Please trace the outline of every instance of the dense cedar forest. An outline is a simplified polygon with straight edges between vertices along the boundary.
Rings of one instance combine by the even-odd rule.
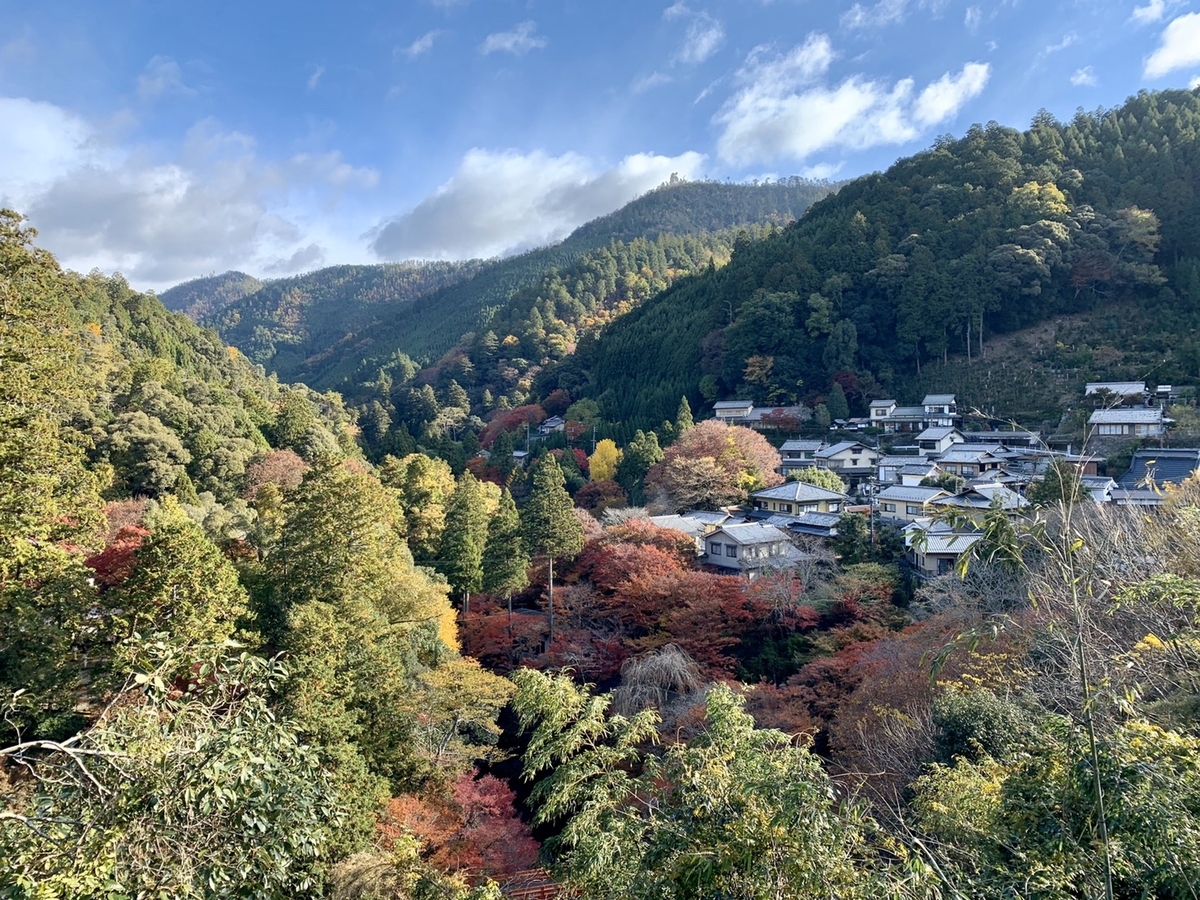
[[[668,185],[539,256],[484,263],[348,267],[262,284],[236,272],[166,292],[173,306],[227,321],[258,316],[245,346],[230,344],[117,277],[64,273],[15,211],[0,213],[0,898],[223,898],[460,899],[535,897],[797,900],[804,898],[1193,898],[1200,876],[1200,483],[1167,488],[1155,510],[1094,505],[1080,483],[1031,489],[1028,514],[980,513],[981,538],[957,572],[918,583],[901,564],[900,534],[847,511],[833,540],[798,538],[789,566],[748,581],[699,564],[692,536],[650,523],[645,509],[718,508],[780,481],[778,451],[760,433],[703,418],[701,403],[743,392],[758,403],[826,403],[826,414],[987,359],[1006,332],[1069,315],[1086,337],[1052,351],[1082,372],[1115,372],[1152,352],[1172,379],[1197,379],[1200,225],[1195,194],[1200,91],[1147,94],[1064,125],[1041,115],[1027,133],[988,125],[842,188],[785,226],[824,185],[771,184],[797,206],[725,185]],[[531,439],[549,415],[565,419],[563,431]],[[350,297],[339,332],[335,298]],[[404,316],[374,317],[403,299]],[[355,349],[362,328],[378,346]]]

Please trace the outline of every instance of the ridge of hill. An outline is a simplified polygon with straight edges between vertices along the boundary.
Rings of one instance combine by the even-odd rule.
[[[360,372],[373,372],[397,354],[428,362],[442,355],[519,290],[536,285],[547,271],[569,268],[587,254],[617,241],[706,232],[771,222],[785,223],[802,214],[809,204],[835,189],[830,185],[796,178],[754,185],[675,181],[645,194],[615,212],[585,224],[559,243],[500,260],[474,260],[462,263],[430,262],[331,267],[291,278],[275,280],[227,304],[209,303],[216,310],[201,319],[253,360],[286,380],[300,380],[318,387],[353,390]]]
[[[242,272],[233,270],[221,274],[196,278],[171,287],[157,296],[168,310],[185,314],[194,321],[215,314],[231,304],[263,288],[266,282]]]
[[[802,219],[762,240],[737,247],[729,264],[682,281],[637,307],[540,379],[543,394],[560,387],[597,402],[603,419],[630,427],[651,427],[673,416],[682,395],[702,406],[721,397],[744,396],[758,403],[822,402],[838,382],[858,415],[873,397],[919,395],[920,386],[954,354],[973,363],[990,339],[1059,316],[1113,307],[1124,310],[1123,320],[1096,321],[1112,341],[1160,354],[1158,376],[1167,382],[1200,378],[1200,354],[1193,331],[1200,323],[1200,90],[1140,93],[1115,110],[1079,113],[1067,124],[1041,112],[1025,132],[997,125],[973,126],[961,139],[946,139],[880,173],[859,178],[814,205]],[[1084,335],[1081,352],[1096,359]]]

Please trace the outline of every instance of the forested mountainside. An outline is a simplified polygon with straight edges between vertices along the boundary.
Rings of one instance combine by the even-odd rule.
[[[1118,303],[1125,312],[1126,335],[1171,334],[1162,380],[1200,375],[1192,330],[1200,321],[1200,206],[1198,202],[1200,91],[1141,93],[1118,109],[1080,114],[1065,124],[1044,113],[1024,132],[990,123],[897,163],[886,172],[857,179],[812,207],[801,220],[764,240],[739,247],[728,266],[689,278],[634,310],[558,367],[558,376],[542,383],[599,401],[603,418],[644,427],[671,418],[682,394],[696,403],[737,395],[765,403],[820,400],[839,381],[858,412],[868,398],[902,392],[908,380],[952,353],[974,358],[987,352],[987,339],[1055,316]]]
[[[1012,518],[997,504],[974,519],[979,538],[957,572],[915,584],[898,564],[900,532],[845,511],[830,542],[801,536],[721,559],[772,560],[754,580],[703,565],[692,536],[653,524],[627,501],[662,492],[673,506],[720,507],[779,480],[779,456],[759,432],[693,418],[684,400],[672,421],[619,447],[600,439],[590,457],[563,432],[535,445],[523,465],[512,453],[514,431],[538,419],[538,407],[503,411],[489,422],[491,457],[482,456],[467,394],[449,375],[470,375],[469,356],[441,360],[450,385],[439,399],[430,384],[404,390],[447,402],[420,438],[444,458],[413,452],[366,461],[338,397],[268,380],[239,353],[116,278],[64,274],[12,212],[0,217],[0,895],[25,900],[257,897],[263,900],[495,900],[536,895],[602,900],[678,897],[812,898],[1189,898],[1200,879],[1200,658],[1200,485],[1165,488],[1159,509],[1094,505],[1081,482],[1028,492],[1033,506]],[[538,294],[512,325],[541,317]]]
[[[510,794],[497,781],[472,781],[472,765],[494,741],[494,718],[511,689],[460,655],[445,582],[413,562],[398,496],[365,470],[339,397],[267,380],[232,347],[119,279],[63,273],[12,211],[0,211],[0,705],[4,709],[0,752],[0,895],[8,897],[320,897],[333,865],[375,845],[385,800],[418,791],[489,808],[478,822],[515,823]],[[517,859],[530,863],[531,838],[517,834]],[[405,872],[426,871],[414,848]]]
[[[489,312],[505,305],[515,291],[536,287],[546,275],[574,266],[584,255],[610,246],[671,234],[682,236],[770,222],[786,223],[832,189],[830,185],[794,179],[757,185],[676,182],[652,191],[616,212],[580,227],[561,243],[507,259],[461,263],[428,262],[373,266],[340,266],[274,282],[203,320],[228,341],[284,380],[298,380],[323,389],[352,390],[364,373],[371,378],[398,353],[425,364],[446,352],[466,333],[478,330]]]
[[[217,313],[238,300],[261,289],[266,283],[254,277],[238,271],[230,271],[222,274],[197,278],[177,285],[159,294],[159,299],[168,310],[185,314],[194,321]]]

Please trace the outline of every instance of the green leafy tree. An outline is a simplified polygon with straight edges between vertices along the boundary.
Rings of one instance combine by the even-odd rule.
[[[793,471],[789,476],[790,480],[809,484],[845,494],[847,488],[846,484],[831,470],[815,466],[808,466]]]
[[[1057,459],[1052,461],[1041,479],[1030,486],[1026,494],[1028,500],[1037,507],[1046,507],[1061,503],[1069,505],[1077,503],[1090,497],[1079,473],[1078,467],[1065,460]]]
[[[181,646],[204,643],[217,644],[233,636],[236,625],[248,612],[248,598],[232,565],[208,538],[202,527],[193,522],[173,498],[168,497],[150,518],[151,534],[136,551],[131,575],[108,601],[117,611],[115,615],[121,635],[164,633]]]
[[[584,543],[583,527],[574,512],[574,505],[565,488],[565,481],[562,471],[553,455],[546,453],[532,472],[532,484],[530,496],[521,516],[526,546],[536,555],[545,555],[548,564],[549,641],[554,639],[554,561],[574,557],[582,550]]]
[[[828,429],[832,422],[832,416],[828,406],[824,403],[820,403],[814,408],[813,421],[818,427],[824,429]]]
[[[32,778],[5,798],[0,816],[0,843],[5,849],[0,892],[12,897],[179,898],[288,898],[315,893],[330,857],[332,834],[344,816],[338,791],[316,752],[301,743],[294,727],[271,711],[267,698],[282,687],[287,676],[282,663],[196,647],[184,653],[174,643],[141,646],[148,664],[117,697],[104,718],[92,728],[64,742],[37,741],[0,749],[0,755],[21,761]],[[172,680],[180,672],[193,672],[190,678]]]
[[[671,745],[660,758],[639,749],[656,737],[657,714],[649,710],[630,719],[607,715],[608,699],[589,695],[565,678],[523,669],[513,675],[519,687],[514,703],[523,728],[533,732],[525,760],[525,778],[539,780],[532,794],[536,823],[561,823],[562,830],[552,843],[558,873],[585,898],[737,897],[752,900],[787,900],[816,897],[867,898],[894,891],[903,881],[870,843],[873,826],[860,804],[838,799],[819,759],[779,731],[757,729],[739,697],[726,686],[714,686],[706,696],[706,727],[694,740]]]

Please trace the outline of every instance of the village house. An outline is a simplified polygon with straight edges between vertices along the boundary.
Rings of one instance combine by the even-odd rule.
[[[752,401],[747,400],[717,401],[713,407],[714,417],[728,424],[743,424],[751,415],[754,409]]]
[[[923,399],[922,404],[925,417],[926,427],[953,427],[960,418],[957,411],[956,396],[952,394],[929,394]]]
[[[730,524],[738,524],[744,522],[744,518],[725,511],[706,511],[698,510],[675,515],[650,516],[648,520],[657,527],[675,530],[686,534],[693,539],[698,557],[704,554],[704,537],[723,525]]]
[[[816,466],[834,471],[849,486],[854,486],[873,477],[880,454],[878,450],[856,441],[844,441],[817,451],[814,455]]]
[[[779,450],[781,461],[780,472],[786,479],[792,472],[805,468],[816,465],[815,454],[826,446],[822,440],[788,440],[783,443]]]
[[[546,419],[539,425],[538,430],[539,434],[546,435],[563,432],[565,430],[566,422],[561,416],[553,416]]]
[[[971,528],[956,527],[948,523],[927,519],[911,522],[904,530],[904,542],[907,549],[907,559],[915,572],[922,580],[953,574],[961,557],[972,549],[983,537],[981,533]]]
[[[883,455],[877,460],[876,475],[876,481],[881,485],[902,483],[902,471],[906,468],[914,466],[924,466],[928,474],[936,473],[936,464],[922,457],[907,455]]]
[[[1094,382],[1085,384],[1085,399],[1097,407],[1114,407],[1119,405],[1130,406],[1145,406],[1149,398],[1147,387],[1143,380],[1133,382]]]
[[[1004,485],[997,483],[975,484],[959,494],[932,501],[932,505],[945,512],[957,512],[976,522],[982,521],[987,512],[997,505],[1010,518],[1016,518],[1028,505],[1028,501]]]
[[[875,498],[880,517],[897,522],[911,522],[923,517],[931,517],[935,511],[934,501],[950,497],[950,493],[942,488],[914,486],[892,485],[879,492]]]
[[[925,429],[917,436],[916,440],[919,456],[936,456],[945,452],[955,443],[963,443],[965,439],[961,433],[956,428],[947,426],[934,426]]]
[[[870,402],[868,421],[870,425],[889,433],[902,433],[919,432],[932,427],[951,427],[956,425],[961,417],[957,413],[956,397],[952,394],[930,394],[925,397],[920,406],[901,407],[892,399],[878,400]]]
[[[751,493],[751,501],[755,510],[772,513],[798,516],[806,512],[823,513],[839,513],[849,498],[844,494],[799,481],[790,481],[778,486]]]
[[[767,571],[785,569],[802,558],[799,550],[792,545],[786,532],[771,524],[745,523],[723,525],[705,537],[705,554],[702,558],[702,562],[719,570],[724,574],[734,574],[752,580]]]
[[[968,480],[998,472],[1004,465],[1005,459],[993,453],[993,449],[962,444],[954,447],[937,457],[937,463],[940,469],[948,474],[955,475]]]
[[[1194,475],[1200,468],[1200,449],[1191,448],[1136,449],[1131,461],[1129,470],[1118,479],[1119,486],[1127,490],[1142,487],[1177,485]]]
[[[1156,437],[1164,435],[1168,420],[1164,417],[1162,407],[1136,408],[1118,407],[1109,409],[1096,409],[1089,418],[1088,424],[1092,429],[1092,433],[1100,437]]]

